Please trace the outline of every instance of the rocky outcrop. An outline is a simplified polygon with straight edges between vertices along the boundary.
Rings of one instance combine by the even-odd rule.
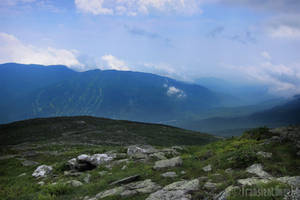
[[[268,179],[263,179],[252,177],[253,178],[239,179],[237,182],[242,185],[245,186],[250,186],[260,184],[265,184],[270,182],[272,180]]]
[[[268,173],[263,170],[263,166],[260,164],[254,164],[252,165],[246,169],[247,172],[253,174],[254,174],[260,177],[261,178],[272,178],[272,176]]]
[[[227,187],[224,191],[221,192],[212,199],[216,200],[227,200],[227,199],[234,190],[239,190],[239,187],[237,186],[231,186]]]
[[[210,165],[208,165],[202,168],[202,170],[206,172],[210,172],[212,170],[212,166]]]
[[[285,177],[281,177],[276,179],[276,180],[287,184],[291,186],[296,188],[300,188],[300,176],[296,176],[292,177],[287,176]]]
[[[168,178],[172,178],[177,177],[177,174],[174,172],[167,172],[160,175],[163,177]]]
[[[190,193],[190,192],[198,190],[199,186],[199,180],[197,179],[193,179],[195,180],[187,181],[187,180],[176,182],[166,186],[162,189],[157,191],[154,193],[150,194],[150,196],[145,200],[190,200],[192,197]]]
[[[154,166],[153,169],[157,170],[165,168],[180,166],[181,166],[183,162],[181,158],[182,157],[176,157],[174,158],[168,159],[157,161],[156,161]]]
[[[161,187],[149,179],[146,180],[137,182],[130,183],[126,185],[121,186],[111,189],[99,193],[94,197],[87,200],[96,200],[111,196],[120,195],[121,197],[125,197],[133,195],[140,193],[145,194],[154,192],[160,189]]]
[[[272,153],[260,151],[255,154],[258,156],[260,156],[264,158],[271,158],[272,157]]]
[[[53,170],[52,166],[43,165],[39,166],[33,173],[32,176],[38,178],[43,178],[50,174]]]
[[[83,154],[81,155],[80,155],[76,158],[70,159],[67,163],[67,164],[71,170],[73,170],[84,171],[93,169],[98,166],[102,164],[104,164],[114,159],[113,158],[107,154],[95,154],[90,156],[90,155]]]

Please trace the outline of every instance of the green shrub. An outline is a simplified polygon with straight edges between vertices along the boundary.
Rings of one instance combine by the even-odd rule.
[[[249,130],[243,133],[244,134],[240,137],[243,139],[253,139],[258,141],[261,140],[266,139],[271,137],[273,135],[269,132],[269,128],[265,127],[259,127],[261,128],[257,128]]]
[[[69,193],[71,192],[73,188],[70,186],[66,184],[60,183],[56,183],[58,184],[51,184],[44,187],[42,191],[47,195],[48,194],[55,197],[56,196],[64,195]]]

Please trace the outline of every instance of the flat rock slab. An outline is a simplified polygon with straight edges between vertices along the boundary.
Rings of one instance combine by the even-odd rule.
[[[254,174],[260,177],[261,178],[272,178],[272,176],[268,173],[263,170],[263,166],[260,164],[254,164],[252,165],[246,169],[247,172],[253,174]]]
[[[120,185],[130,183],[136,181],[140,178],[140,175],[135,175],[133,176],[127,177],[120,180],[115,181],[110,184],[111,185]]]
[[[183,162],[181,158],[182,157],[177,157],[173,158],[164,160],[156,161],[154,167],[152,167],[156,170],[162,169],[165,168],[172,167],[181,166]]]

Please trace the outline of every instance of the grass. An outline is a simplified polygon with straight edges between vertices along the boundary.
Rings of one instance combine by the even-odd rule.
[[[117,180],[130,176],[138,174],[141,176],[140,180],[150,179],[158,184],[162,186],[184,179],[188,180],[205,176],[209,180],[214,183],[220,183],[217,187],[215,192],[216,194],[222,191],[230,185],[238,185],[237,180],[254,176],[245,172],[245,168],[255,163],[261,163],[266,171],[276,177],[300,175],[297,166],[300,166],[300,159],[296,155],[296,150],[290,143],[278,144],[260,145],[270,136],[267,129],[256,129],[252,132],[248,132],[241,137],[236,137],[217,141],[204,145],[193,145],[185,146],[184,150],[180,151],[183,161],[183,165],[179,167],[157,171],[153,169],[154,159],[147,162],[136,162],[130,161],[125,170],[121,170],[123,164],[114,166],[111,170],[102,165],[95,169],[84,173],[77,177],[65,176],[64,172],[66,168],[65,164],[68,160],[81,154],[88,154],[101,153],[109,151],[126,152],[125,146],[107,145],[74,144],[66,143],[56,143],[34,142],[28,143],[20,149],[15,146],[1,146],[0,151],[2,156],[14,154],[18,155],[17,157],[8,159],[0,160],[0,200],[7,200],[73,200],[82,199],[86,196],[93,197],[98,193],[107,189],[111,189],[110,183]],[[53,166],[54,170],[52,175],[44,179],[45,185],[41,186],[37,184],[40,180],[33,178],[31,175],[36,166],[27,167],[22,166],[20,158],[24,151],[34,151],[39,153],[26,159]],[[274,188],[287,189],[287,186],[278,182],[270,182],[272,183],[243,188],[246,189],[269,189]],[[206,181],[200,182],[200,188],[193,196],[195,200],[210,194],[202,188]],[[257,199],[259,198],[241,196],[241,193],[235,192],[230,198],[231,200],[244,199]],[[162,178],[161,174],[168,171],[175,171],[178,177],[174,178]],[[83,182],[82,186],[75,188],[65,183],[71,180],[77,180]],[[259,151],[271,152],[274,155],[270,158],[263,158],[255,154]],[[137,195],[122,199],[139,200],[145,199],[148,195]],[[212,172],[205,172],[201,169],[208,164],[212,165]],[[92,176],[89,183],[84,183],[84,180],[88,173]],[[104,198],[110,200],[120,199],[118,196]],[[266,197],[263,199],[280,199],[282,196],[274,197]],[[107,171],[106,175],[99,175],[100,171]],[[227,168],[232,168],[232,173],[225,172]],[[166,146],[155,146],[159,149]],[[58,152],[58,154],[48,154],[52,152]],[[27,174],[20,177],[19,175],[25,173]],[[258,136],[262,134],[265,136]]]

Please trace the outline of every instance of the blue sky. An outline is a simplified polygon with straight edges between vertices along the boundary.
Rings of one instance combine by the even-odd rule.
[[[63,64],[73,69],[81,71],[98,68],[149,72],[167,76],[186,81],[192,81],[200,77],[217,77],[238,82],[249,82],[268,86],[270,93],[281,95],[291,95],[300,93],[300,30],[300,1],[293,0],[147,0],[0,0],[0,63],[10,62],[44,64],[44,65]]]

